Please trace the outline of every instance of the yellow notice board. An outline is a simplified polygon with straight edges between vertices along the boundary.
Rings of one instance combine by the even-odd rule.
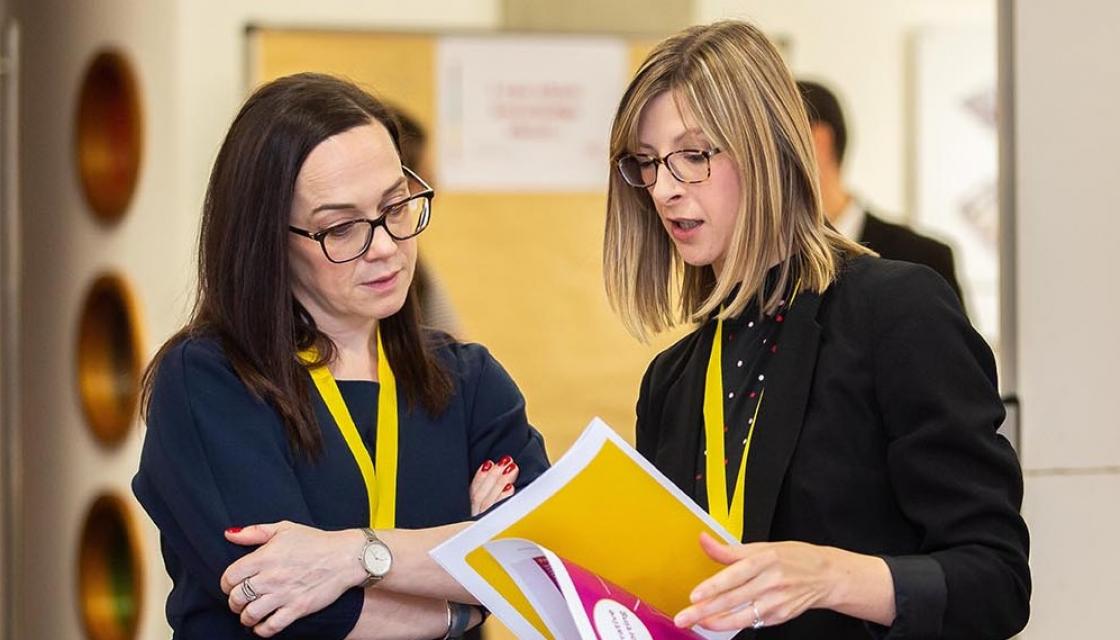
[[[530,420],[543,432],[552,457],[568,449],[588,420],[595,414],[620,427],[631,441],[635,402],[642,373],[654,355],[681,335],[665,335],[652,345],[642,345],[626,333],[606,302],[601,271],[601,251],[606,199],[603,192],[573,193],[455,193],[436,186],[432,225],[420,238],[420,253],[447,290],[462,325],[465,339],[485,344],[512,375],[526,397]],[[436,34],[364,33],[278,29],[253,29],[248,36],[250,80],[252,85],[299,71],[316,71],[342,75],[366,87],[378,96],[410,112],[429,131],[429,154],[437,153]],[[654,42],[627,41],[632,66],[636,67]],[[492,638],[510,637],[504,631],[494,630]]]

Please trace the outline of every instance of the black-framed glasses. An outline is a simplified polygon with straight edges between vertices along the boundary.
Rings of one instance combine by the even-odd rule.
[[[429,225],[431,214],[431,202],[435,194],[434,190],[410,168],[401,166],[406,175],[421,186],[422,190],[403,199],[387,205],[381,208],[381,215],[373,219],[356,219],[338,223],[316,232],[310,231],[289,225],[290,232],[309,238],[319,243],[327,259],[335,263],[343,263],[355,260],[367,252],[372,242],[377,227],[382,227],[394,241],[402,241],[416,236]]]
[[[627,154],[618,158],[616,162],[620,174],[627,183],[638,188],[648,188],[656,183],[659,165],[664,164],[675,179],[683,183],[693,184],[705,181],[710,177],[710,158],[722,151],[718,148],[708,150],[685,149],[674,151],[660,158],[643,154]]]

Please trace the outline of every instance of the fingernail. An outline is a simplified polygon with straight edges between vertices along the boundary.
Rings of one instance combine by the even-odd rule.
[[[699,602],[702,598],[703,594],[700,590],[695,590],[690,595],[690,601],[693,603]]]
[[[516,464],[511,463],[503,470],[502,475],[507,475],[513,472],[516,468]]]
[[[486,460],[481,467],[481,471],[489,471],[493,466],[493,462],[489,460]]]
[[[508,492],[513,490],[513,485],[509,483],[507,483],[503,489],[503,492]]]
[[[498,463],[499,466],[503,466],[507,465],[512,462],[512,457],[508,455],[507,455],[502,458],[501,459]]]
[[[685,623],[686,617],[683,613],[677,615],[674,619],[674,624],[679,628],[683,628],[687,626]]]
[[[226,529],[226,533],[234,534],[238,533],[242,531],[242,527],[231,527]]]

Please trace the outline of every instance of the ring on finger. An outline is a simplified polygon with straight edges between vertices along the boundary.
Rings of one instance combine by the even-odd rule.
[[[753,611],[754,617],[752,625],[752,629],[760,629],[764,627],[765,623],[761,616],[758,608],[756,603],[752,601],[749,603]]]
[[[261,594],[260,594],[254,589],[250,583],[250,579],[246,578],[241,584],[241,590],[247,601],[250,603],[259,598]]]

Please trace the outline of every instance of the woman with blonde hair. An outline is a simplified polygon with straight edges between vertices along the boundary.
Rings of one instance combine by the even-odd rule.
[[[699,543],[712,559],[727,566],[694,588],[691,606],[677,614],[678,626],[745,630],[743,638],[1002,638],[1023,628],[1029,612],[1028,533],[1020,514],[1022,476],[1014,450],[996,431],[1003,419],[991,350],[969,324],[948,284],[926,267],[880,259],[827,226],[822,212],[809,125],[796,85],[774,46],[753,25],[730,21],[687,29],[659,44],[640,67],[621,101],[611,131],[612,168],[604,250],[607,295],[632,333],[641,338],[682,323],[696,323],[694,331],[656,357],[644,374],[637,407],[638,450],[744,543],[726,546],[702,534]]]

